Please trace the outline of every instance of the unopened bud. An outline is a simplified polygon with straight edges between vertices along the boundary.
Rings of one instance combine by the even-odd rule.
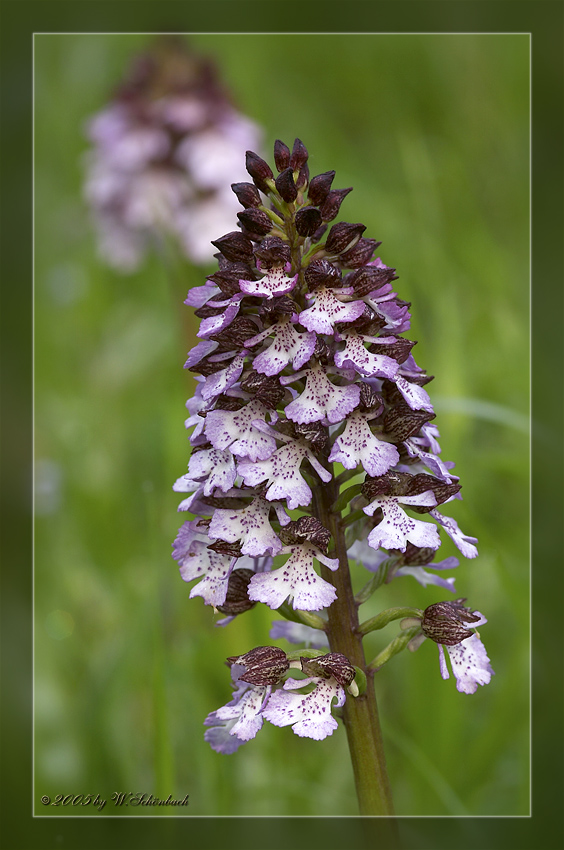
[[[275,181],[276,188],[283,200],[289,203],[293,202],[299,193],[294,180],[294,173],[292,168],[288,167],[278,175]]]
[[[376,290],[395,279],[395,269],[391,268],[381,268],[374,266],[364,266],[354,271],[347,276],[347,285],[353,286],[355,293],[358,297],[363,297]]]
[[[328,253],[335,254],[339,254],[351,248],[358,240],[366,228],[362,223],[353,224],[346,222],[340,222],[332,226],[326,241],[326,249]]]
[[[283,266],[291,260],[291,250],[289,245],[280,238],[276,236],[270,235],[263,239],[260,244],[254,250],[255,255],[261,262],[261,267],[269,269],[278,266]]]
[[[304,144],[300,139],[296,138],[294,142],[293,148],[289,164],[294,170],[300,170],[306,163],[308,159],[308,152]]]
[[[340,261],[345,267],[354,269],[362,266],[371,260],[375,250],[382,243],[372,239],[361,237],[353,248],[341,254]]]
[[[318,228],[322,223],[321,216],[317,208],[313,206],[305,206],[296,213],[295,220],[296,229],[300,235],[305,237],[313,235]]]
[[[324,202],[329,192],[333,180],[335,176],[335,171],[330,171],[317,175],[310,180],[308,191],[308,197],[311,203],[318,206]]]
[[[338,190],[332,190],[328,192],[320,208],[322,218],[325,222],[334,220],[339,212],[341,204],[345,197],[352,191],[352,187]]]
[[[305,280],[310,292],[321,286],[335,286],[341,283],[341,271],[324,258],[319,260],[314,260],[307,268],[305,272]]]
[[[261,205],[262,201],[258,190],[254,184],[246,182],[232,183],[231,188],[244,208],[257,207]]]
[[[268,163],[257,154],[251,151],[246,151],[246,168],[258,188],[268,194],[269,188],[265,181],[273,178],[273,173]]]
[[[280,140],[276,140],[274,144],[274,158],[277,170],[281,172],[290,166],[290,151],[287,145]]]
[[[230,657],[226,660],[231,664],[243,664],[246,668],[245,673],[238,678],[253,685],[265,686],[278,684],[283,674],[289,669],[289,662],[286,654],[282,649],[271,646],[260,646],[238,657]]]
[[[247,262],[253,257],[253,246],[251,241],[243,234],[237,231],[233,231],[212,242],[227,259],[232,262]]]
[[[434,642],[448,646],[453,646],[470,637],[474,632],[467,626],[473,622],[479,622],[480,618],[470,609],[464,606],[465,599],[461,598],[453,602],[445,601],[428,606],[424,611],[421,625],[423,633]]]
[[[237,214],[237,217],[243,226],[252,233],[260,236],[264,236],[269,233],[272,228],[272,223],[268,216],[261,210],[253,208],[249,208]]]
[[[330,653],[312,659],[300,658],[302,670],[306,675],[327,678],[333,677],[341,685],[345,687],[349,686],[355,678],[355,669],[347,657],[339,653]]]

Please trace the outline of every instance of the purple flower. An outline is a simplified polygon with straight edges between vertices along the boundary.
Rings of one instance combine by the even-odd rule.
[[[265,719],[277,726],[291,726],[295,735],[321,740],[333,734],[338,725],[331,713],[332,704],[338,707],[343,706],[346,698],[345,687],[351,684],[355,671],[346,657],[337,653],[331,653],[308,661],[301,658],[303,672],[318,672],[323,675],[313,675],[301,680],[290,678],[285,682],[282,690],[278,690],[272,694],[263,713]],[[305,694],[288,692],[307,688],[313,684],[314,688]]]
[[[412,496],[400,496],[384,495],[376,497],[368,506],[363,509],[366,514],[372,515],[379,507],[383,514],[383,519],[370,533],[368,537],[368,544],[376,549],[382,546],[387,549],[396,548],[405,551],[407,544],[411,543],[417,546],[438,549],[440,545],[440,539],[436,528],[433,524],[410,518],[399,504],[431,506],[437,503],[433,491],[427,492]]]
[[[447,482],[458,480],[449,470],[455,465],[451,462],[443,462],[438,456],[441,451],[437,438],[439,435],[438,429],[433,424],[426,424],[421,427],[419,435],[408,438],[405,442],[405,446],[410,457],[418,459],[423,467],[429,469],[431,473]]]
[[[86,160],[85,197],[92,210],[98,236],[100,254],[107,263],[126,273],[140,267],[149,246],[171,238],[186,256],[198,264],[209,262],[215,253],[211,241],[217,233],[229,228],[238,208],[230,189],[231,182],[243,177],[244,151],[259,144],[259,128],[234,109],[216,69],[210,61],[192,54],[181,39],[163,39],[153,49],[135,59],[111,102],[88,122],[87,133],[92,145]]]
[[[198,337],[205,339],[216,335],[230,325],[239,312],[243,296],[240,294],[235,294],[232,298],[226,301],[219,301],[214,303],[214,307],[221,308],[225,307],[224,311],[204,319],[201,324]]]
[[[253,346],[268,338],[273,332],[275,335],[270,346],[255,358],[253,364],[256,371],[271,376],[279,373],[292,361],[292,367],[296,370],[300,369],[312,356],[316,345],[316,337],[314,333],[299,333],[288,318],[283,318],[274,325],[244,343],[248,346]]]
[[[474,629],[486,623],[486,618],[480,613],[464,606],[465,599],[458,599],[453,602],[441,602],[430,606],[424,611],[422,619],[422,634],[438,644],[441,677],[445,680],[450,677],[444,653],[446,647],[459,692],[471,694],[476,692],[478,685],[484,685],[489,683],[494,672],[484,646],[478,634]]]
[[[283,548],[280,553],[290,555],[284,566],[271,572],[253,576],[249,586],[249,598],[266,604],[273,609],[278,609],[286,599],[292,600],[294,608],[309,611],[315,611],[329,606],[337,596],[334,587],[315,573],[313,564],[314,558],[333,570],[338,569],[338,560],[329,558],[321,553],[317,548],[307,544],[302,544]]]
[[[200,582],[191,589],[190,598],[197,596],[202,596],[206,604],[216,607],[220,606],[224,603],[227,592],[228,580],[236,560],[233,556],[216,552],[208,547],[212,541],[198,527],[198,520],[186,521],[180,529],[177,537],[174,542],[174,550],[173,557],[179,562],[181,578],[188,583],[199,578]]]
[[[222,451],[228,450],[237,457],[245,457],[254,462],[268,459],[276,451],[276,442],[273,437],[257,429],[254,423],[258,420],[266,422],[268,415],[274,419],[277,415],[258,400],[254,399],[238,410],[232,411],[221,409],[212,410],[207,414],[205,422],[205,435],[216,449]]]
[[[331,708],[334,699],[336,708],[344,705],[346,697],[344,688],[334,679],[327,679],[316,677],[298,680],[290,678],[286,682],[282,691],[276,691],[271,697],[263,713],[264,718],[276,726],[292,726],[292,732],[301,737],[307,737],[317,740],[322,740],[332,734],[337,729],[338,724],[331,714]],[[309,694],[289,693],[289,690],[301,689],[312,683],[316,686]]]
[[[321,421],[325,424],[334,424],[343,420],[359,404],[360,388],[354,384],[347,386],[335,386],[328,378],[325,372],[319,365],[315,365],[307,374],[305,391],[286,407],[286,416],[293,421],[300,424]],[[289,383],[298,379],[302,373],[298,373],[288,379],[283,379],[283,383]]]
[[[274,297],[289,293],[295,287],[297,280],[297,275],[290,277],[285,276],[283,267],[277,267],[268,271],[262,279],[258,280],[239,280],[241,291],[248,295],[253,295],[270,299]]]
[[[385,355],[372,353],[364,346],[367,339],[372,342],[374,338],[366,338],[353,331],[345,335],[346,346],[344,350],[336,353],[334,360],[336,366],[353,369],[364,376],[376,376],[394,379],[398,370],[398,365],[396,361]]]
[[[268,486],[265,496],[269,500],[280,500],[285,499],[290,510],[309,505],[312,498],[312,491],[300,473],[300,467],[303,460],[307,458],[322,480],[328,481],[331,477],[316,458],[305,441],[290,441],[280,448],[268,459],[259,461],[255,463],[249,462],[239,463],[238,470],[244,481],[248,486],[254,486],[266,482]]]
[[[475,545],[478,541],[477,538],[471,537],[463,534],[455,520],[450,517],[445,517],[435,510],[428,512],[445,530],[465,557],[470,559],[478,556],[478,551]]]
[[[214,513],[209,528],[210,536],[229,542],[241,541],[241,553],[257,557],[269,553],[274,556],[282,549],[282,544],[270,525],[269,516],[272,505],[260,497],[255,499],[249,506],[241,510],[217,509]]]
[[[410,408],[417,410],[423,409],[433,413],[433,408],[428,394],[424,388],[414,383],[408,381],[398,373],[394,379],[395,384],[405,399]]]
[[[202,397],[206,400],[210,400],[215,398],[224,393],[236,383],[241,375],[247,354],[245,349],[241,353],[236,355],[226,368],[213,374],[207,378],[202,388]]]
[[[231,668],[233,683],[236,689],[230,702],[208,715],[203,724],[209,727],[204,734],[204,738],[215,751],[225,754],[230,754],[236,751],[240,745],[254,738],[263,725],[263,714],[262,710],[271,693],[271,686],[254,686],[240,680],[240,676],[244,674],[246,667],[240,664],[233,664]]]
[[[204,488],[204,495],[208,496],[212,494],[216,487],[225,492],[233,486],[236,475],[236,469],[233,455],[228,451],[220,451],[214,448],[198,450],[190,459],[188,470],[188,476],[196,481],[205,479]]]
[[[369,475],[374,477],[383,475],[399,462],[399,454],[395,446],[383,440],[377,438],[370,429],[369,421],[374,415],[354,410],[347,419],[344,433],[335,439],[328,461],[339,462],[347,469],[354,469],[360,464]]]
[[[299,316],[299,321],[307,330],[322,334],[333,334],[335,322],[352,322],[359,318],[364,312],[364,302],[360,301],[348,302],[348,294],[341,294],[321,286],[315,293],[315,302],[313,306],[302,311]]]
[[[484,646],[478,635],[474,634],[458,644],[446,647],[457,684],[457,691],[464,693],[471,694],[476,692],[478,685],[484,685],[489,683],[494,672]],[[443,645],[438,644],[441,675],[443,679],[449,679],[449,673],[444,655]],[[485,618],[482,622],[486,622]]]

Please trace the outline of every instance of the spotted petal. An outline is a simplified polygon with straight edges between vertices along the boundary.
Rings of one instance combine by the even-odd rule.
[[[410,408],[414,410],[418,410],[422,409],[433,413],[433,407],[428,394],[424,388],[416,384],[409,382],[399,374],[394,379],[397,387],[403,396]]]
[[[197,596],[203,597],[206,604],[216,607],[224,603],[227,591],[228,581],[235,559],[228,555],[224,555],[207,548],[211,540],[197,527],[198,519],[184,523],[175,539],[173,557],[179,562],[181,576],[186,583],[201,577],[201,581],[190,591],[190,598]]]
[[[342,463],[346,469],[354,469],[360,462],[368,474],[373,477],[380,476],[384,474],[399,461],[399,453],[394,445],[378,439],[372,432],[365,416],[358,411],[354,411],[347,420],[344,432],[336,439],[329,457],[329,461]]]
[[[334,360],[336,367],[351,368],[363,375],[383,377],[393,379],[398,371],[398,363],[392,358],[385,355],[371,353],[365,346],[363,337],[354,333],[349,333],[346,338],[345,350],[335,353]]]
[[[445,530],[454,542],[457,547],[466,558],[470,559],[478,556],[478,550],[474,544],[478,542],[477,538],[464,535],[457,523],[453,518],[444,516],[435,510],[428,512]]]
[[[262,709],[271,692],[271,687],[256,686],[240,681],[239,677],[246,669],[244,665],[232,664],[231,671],[236,689],[230,702],[209,714],[204,722],[209,727],[204,734],[204,738],[215,751],[225,754],[229,754],[237,750],[241,744],[253,738],[263,725]]]
[[[311,489],[301,475],[300,470],[301,463],[306,456],[311,462],[312,456],[307,445],[302,441],[293,441],[287,443],[276,451],[270,458],[255,463],[245,462],[240,463],[238,467],[239,473],[243,478],[246,485],[255,486],[266,480],[269,486],[265,494],[268,501],[286,499],[289,510],[308,505],[311,501],[312,495]]]
[[[264,460],[270,457],[276,449],[276,441],[273,437],[258,430],[252,423],[256,420],[261,420],[265,421],[268,414],[275,418],[275,414],[255,398],[238,411],[230,411],[219,409],[208,412],[205,421],[205,434],[215,448],[221,451],[228,449],[234,455],[248,458],[252,461]]]
[[[478,685],[484,685],[489,683],[494,672],[490,664],[490,660],[483,644],[478,634],[474,633],[472,636],[455,645],[446,647],[457,683],[457,690],[463,693],[472,694],[476,692]],[[449,673],[444,656],[444,647],[438,643],[441,674],[443,679],[449,678]]]
[[[302,394],[288,405],[286,409],[286,416],[293,421],[301,424],[327,420],[331,425],[341,421],[353,410],[358,406],[360,394],[360,388],[354,384],[342,387],[332,384],[322,367],[316,366],[307,373],[306,386]]]
[[[248,587],[248,594],[250,599],[263,602],[273,609],[277,609],[288,598],[293,600],[293,608],[312,612],[327,607],[337,598],[335,588],[316,573],[313,566],[314,557],[322,562],[331,569],[335,570],[338,566],[338,559],[329,559],[309,544],[299,544],[286,548],[290,555],[284,566],[271,572],[253,576]]]
[[[220,707],[215,713],[218,720],[236,720],[230,729],[230,733],[244,742],[254,738],[263,725],[263,717],[260,711],[264,703],[267,687],[250,687],[243,695],[237,705]]]
[[[206,477],[204,488],[204,496],[212,495],[214,488],[219,487],[224,493],[233,486],[236,476],[236,470],[234,458],[230,451],[220,451],[212,448],[198,451],[191,456],[188,468],[188,477],[196,480]]]
[[[209,536],[233,543],[240,540],[242,543],[241,550],[243,554],[254,556],[264,555],[268,552],[272,555],[276,555],[282,547],[282,543],[271,527],[269,520],[269,515],[272,505],[268,502],[261,498],[256,498],[249,506],[241,510],[217,509],[214,513],[209,528]]]
[[[384,514],[382,521],[370,532],[368,539],[369,545],[376,549],[381,546],[387,549],[399,549],[405,552],[408,541],[419,547],[436,549],[440,548],[440,539],[436,528],[433,524],[411,518],[403,510],[398,503],[425,505],[432,505],[437,503],[431,490],[415,496],[379,496],[363,509],[368,515],[372,515],[378,507]]]
[[[259,280],[239,280],[239,286],[243,293],[254,296],[265,297],[269,299],[288,293],[295,287],[298,276],[288,277],[284,274],[284,267],[278,267],[270,270]]]
[[[253,367],[257,372],[271,376],[280,373],[291,360],[294,369],[298,370],[307,362],[312,355],[316,345],[316,336],[312,333],[299,333],[291,322],[287,320],[277,323],[258,336],[246,341],[245,344],[251,346],[262,338],[266,338],[270,333],[274,332],[275,336],[268,348],[254,358]]]
[[[335,296],[334,291],[322,286],[315,291],[316,300],[313,306],[299,313],[299,322],[310,331],[322,334],[334,334],[334,323],[350,322],[354,321],[362,315],[365,306],[363,301],[342,302]]]
[[[331,714],[331,707],[335,698],[337,707],[343,706],[346,698],[344,688],[332,677],[326,680],[315,676],[300,680],[289,678],[285,683],[283,689],[275,692],[271,697],[263,713],[264,717],[274,725],[281,727],[291,725],[294,733],[298,736],[321,740],[332,734],[339,725]],[[288,690],[301,689],[314,682],[316,687],[307,695],[292,693]]]
[[[448,466],[435,454],[431,452],[427,452],[422,449],[418,443],[417,439],[409,438],[404,441],[408,454],[412,457],[417,457],[432,474],[450,484],[455,476],[450,475]]]

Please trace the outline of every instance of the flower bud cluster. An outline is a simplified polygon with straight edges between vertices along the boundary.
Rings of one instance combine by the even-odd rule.
[[[109,104],[89,121],[87,132],[93,147],[87,158],[86,198],[92,210],[98,232],[100,253],[106,262],[121,271],[130,272],[140,266],[149,243],[171,239],[187,257],[197,264],[209,262],[213,258],[212,238],[230,225],[238,207],[229,187],[232,180],[245,173],[242,164],[246,148],[259,144],[259,129],[235,109],[213,63],[190,52],[182,40],[169,37],[136,58]]]

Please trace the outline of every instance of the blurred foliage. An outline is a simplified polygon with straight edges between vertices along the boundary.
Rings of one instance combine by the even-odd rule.
[[[266,642],[273,612],[260,605],[225,629],[214,628],[215,615],[200,599],[190,600],[168,551],[180,522],[170,484],[185,471],[189,452],[182,422],[193,382],[181,368],[186,351],[194,344],[197,323],[182,302],[189,287],[203,283],[205,270],[169,268],[157,254],[134,276],[121,276],[100,264],[81,190],[85,119],[102,107],[133,53],[150,42],[150,35],[35,35],[35,389],[36,518],[35,541],[35,800],[43,794],[141,792],[191,798],[187,815],[355,815],[357,808],[344,731],[318,743],[268,725],[232,757],[215,754],[203,740],[203,718],[231,697],[226,657]],[[458,694],[453,680],[441,681],[436,649],[427,641],[416,654],[402,653],[377,675],[376,685],[396,809],[402,815],[526,815],[529,810],[529,470],[528,441],[529,361],[529,223],[528,36],[522,35],[234,35],[192,35],[192,46],[215,57],[242,111],[265,127],[265,150],[270,160],[273,140],[301,138],[309,149],[311,174],[336,169],[335,188],[354,186],[339,218],[367,224],[366,235],[381,239],[380,257],[399,271],[398,293],[412,304],[416,361],[436,377],[431,387],[445,460],[455,460],[465,499],[448,507],[465,532],[479,537],[480,558],[460,564],[456,591],[489,618],[481,632],[497,676],[473,697]],[[425,606],[443,598],[439,588],[423,589],[410,579],[397,579],[365,606],[367,617],[392,604]],[[397,625],[366,640],[370,658],[391,638]],[[155,814],[155,810],[114,809],[109,801],[104,814]],[[62,814],[61,808],[41,807],[41,815]],[[77,807],[68,814],[91,814],[91,809]],[[444,555],[457,552],[447,540]]]

